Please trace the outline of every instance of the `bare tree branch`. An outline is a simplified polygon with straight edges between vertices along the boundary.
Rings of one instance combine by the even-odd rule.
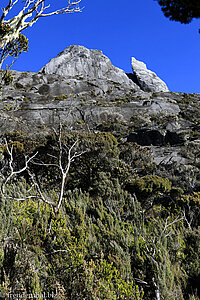
[[[168,216],[165,221],[165,225],[163,230],[162,231],[160,235],[160,240],[162,236],[164,233],[165,233],[165,236],[165,237],[169,236],[169,233],[166,233],[164,232],[166,232],[167,229],[174,224],[178,222],[179,222],[185,218],[183,217],[179,218],[179,216],[173,221],[172,222],[168,224],[168,222],[169,216]]]
[[[32,181],[35,187],[37,192],[38,192],[39,196],[40,199],[45,203],[51,205],[55,207],[56,205],[56,203],[48,200],[47,197],[46,198],[43,192],[42,192],[40,187],[38,183],[35,178],[34,174],[31,173],[29,169],[28,168],[28,173],[31,178]]]
[[[5,187],[11,179],[13,177],[25,171],[27,171],[31,180],[33,184],[31,188],[26,192],[26,197],[15,198],[11,198],[18,201],[22,201],[31,198],[35,198],[40,199],[44,202],[53,206],[57,208],[55,209],[56,213],[60,208],[62,203],[67,178],[72,162],[87,151],[81,151],[79,152],[75,151],[78,142],[78,138],[69,148],[62,140],[62,126],[60,123],[59,129],[59,133],[54,129],[58,142],[58,155],[49,154],[49,158],[50,157],[55,160],[55,163],[47,163],[41,162],[35,159],[38,153],[38,151],[30,157],[25,156],[24,161],[24,167],[16,171],[14,167],[13,144],[10,148],[6,139],[5,140],[5,145],[7,152],[9,156],[8,164],[9,170],[9,174],[4,181],[1,188],[4,195],[5,191]],[[51,166],[56,168],[59,170],[61,183],[57,199],[57,204],[56,201],[51,201],[48,197],[45,192],[43,192],[36,178],[34,173],[32,173],[29,167],[30,163],[37,165],[48,167]],[[33,193],[30,191],[34,188]]]
[[[47,200],[41,191],[40,188],[33,175],[30,171],[28,167],[30,162],[35,158],[38,153],[37,151],[34,155],[30,156],[32,157],[25,156],[25,163],[24,167],[18,170],[14,170],[14,165],[13,167],[14,162],[13,151],[13,144],[10,149],[9,146],[6,139],[5,138],[5,143],[6,149],[9,155],[9,160],[8,162],[10,174],[8,176],[4,181],[1,187],[2,192],[4,195],[5,191],[5,187],[11,179],[13,177],[18,174],[23,173],[21,172],[27,171],[30,176],[33,183],[33,184],[26,194],[29,194],[33,188],[34,187],[36,188],[36,192],[39,193],[35,195],[29,195],[22,198],[10,197],[8,195],[8,198],[18,201],[24,201],[31,198],[38,198],[38,195],[39,195],[39,198],[44,202],[51,205],[55,206],[57,205],[53,202]]]
[[[58,144],[59,152],[57,157],[54,155],[49,154],[50,157],[56,159],[57,162],[48,164],[49,163],[47,163],[32,161],[33,164],[44,166],[52,166],[58,168],[59,171],[61,176],[61,184],[58,199],[58,203],[56,207],[56,212],[58,211],[62,203],[65,188],[67,176],[69,172],[71,164],[74,160],[86,152],[87,151],[81,151],[80,153],[76,152],[73,155],[72,153],[74,149],[78,142],[78,138],[69,148],[62,142],[62,126],[60,123],[59,130],[59,134],[54,128],[54,131],[58,140]],[[46,201],[40,188],[38,183],[37,183],[32,174],[32,178],[43,201]],[[63,156],[67,156],[67,160],[65,163],[63,157]],[[66,149],[67,147],[68,149],[66,154]]]
[[[18,170],[14,170],[13,161],[14,161],[13,154],[13,144],[10,149],[8,145],[6,138],[5,140],[5,143],[6,149],[9,155],[9,161],[8,166],[9,164],[10,173],[8,177],[7,177],[3,183],[1,188],[3,193],[5,193],[5,187],[8,182],[9,182],[12,177],[25,171],[28,167],[28,165],[38,153],[37,151],[34,155],[30,156],[32,157],[25,156],[25,163],[24,167]]]
[[[78,157],[85,153],[87,151],[83,151],[79,153],[75,152],[72,156],[72,152],[78,142],[78,140],[76,140],[70,148],[69,147],[67,158],[67,162],[65,165],[63,162],[63,150],[65,145],[62,144],[62,126],[60,123],[59,130],[59,135],[58,139],[59,147],[59,154],[58,161],[59,169],[61,173],[61,186],[59,195],[59,199],[58,204],[56,208],[56,211],[58,211],[61,205],[63,197],[65,186],[67,176],[72,162]],[[56,133],[57,136],[57,134],[54,128],[54,132]]]
[[[67,4],[65,7],[51,11],[48,11],[50,4],[45,6],[45,0],[28,0],[24,1],[20,0],[8,0],[8,3],[6,7],[2,9],[2,14],[0,18],[0,48],[3,49],[9,44],[13,42],[19,38],[21,32],[27,28],[32,26],[33,24],[37,22],[39,18],[44,17],[61,14],[66,14],[76,12],[81,12],[81,8],[79,6],[80,0],[76,0],[72,1],[70,0],[66,0]],[[9,14],[14,6],[19,11],[14,17],[10,18],[6,18]],[[18,9],[19,5],[20,3],[23,8]]]

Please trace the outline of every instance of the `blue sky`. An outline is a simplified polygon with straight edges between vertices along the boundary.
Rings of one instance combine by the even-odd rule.
[[[171,91],[179,92],[200,93],[200,35],[198,32],[200,25],[199,19],[194,21],[188,25],[184,25],[177,22],[172,22],[165,18],[157,1],[151,0],[82,0],[81,6],[84,7],[82,13],[55,16],[41,19],[31,28],[23,32],[29,39],[29,45],[30,49],[28,53],[22,55],[12,68],[21,71],[31,71],[36,72],[46,64],[50,59],[54,57],[68,46],[74,44],[82,45],[88,48],[102,50],[105,55],[109,57],[112,63],[126,72],[132,72],[131,67],[131,56],[146,63],[148,68],[157,73],[157,75],[165,81]],[[66,0],[60,0],[55,2],[61,7],[66,4]],[[53,0],[46,1],[53,4]]]

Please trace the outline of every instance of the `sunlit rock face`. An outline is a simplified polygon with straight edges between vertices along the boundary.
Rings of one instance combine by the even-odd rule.
[[[88,49],[83,46],[77,45],[73,45],[66,48],[63,52],[59,53],[56,57],[50,60],[50,62],[41,69],[41,72],[45,74],[56,74],[67,77],[82,77],[86,79],[92,79],[96,80],[101,79],[116,82],[120,84],[124,84],[132,88],[136,88],[136,86],[127,76],[124,71],[112,65],[111,61],[99,50]]]
[[[137,60],[133,57],[132,57],[131,61],[133,73],[136,81],[137,83],[143,91],[152,92],[167,92],[169,91],[167,85],[153,72],[147,69],[146,65],[142,62]]]

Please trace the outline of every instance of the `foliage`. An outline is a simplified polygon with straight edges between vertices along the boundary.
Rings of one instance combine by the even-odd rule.
[[[17,59],[19,55],[23,52],[27,52],[29,48],[28,47],[28,39],[23,34],[19,34],[19,36],[14,40],[13,40],[6,44],[6,45],[4,48],[0,48],[0,65],[2,65],[5,60],[10,56],[14,58],[15,59]],[[6,31],[7,33],[10,29],[12,32],[12,28],[7,24],[1,24],[0,27],[0,34],[2,34]]]
[[[111,133],[92,133],[62,132],[62,142],[70,146],[78,139],[75,151],[86,151],[72,163],[66,184],[62,204],[59,210],[55,211],[54,206],[44,202],[31,180],[30,174],[34,174],[42,192],[49,200],[56,202],[60,184],[60,176],[52,164],[59,151],[56,134],[52,134],[41,140],[31,141],[21,133],[7,135],[8,145],[13,148],[13,164],[15,171],[24,166],[24,154],[32,155],[38,151],[37,160],[29,164],[28,170],[12,177],[1,194],[0,209],[0,292],[8,297],[10,292],[27,295],[36,294],[41,297],[49,292],[58,299],[88,299],[126,300],[155,299],[159,295],[160,299],[198,299],[200,292],[198,284],[199,278],[200,245],[199,232],[199,191],[184,195],[184,191],[174,185],[166,178],[154,174],[155,168],[152,164],[148,150],[136,145],[120,144]],[[6,147],[1,145],[2,183],[9,174],[9,157]],[[46,165],[37,164],[43,161]],[[68,160],[64,155],[62,160]]]
[[[161,197],[166,194],[171,190],[171,183],[167,178],[163,178],[159,176],[155,175],[147,175],[133,180],[132,178],[127,184],[126,188],[129,192],[133,194],[135,193],[136,195],[143,205],[146,208],[153,205],[154,201],[159,202]]]
[[[181,22],[186,24],[191,22],[193,18],[199,18],[200,16],[200,5],[198,1],[194,0],[189,0],[191,1],[185,0],[157,0],[163,11],[166,17],[170,18],[170,20],[173,20]]]

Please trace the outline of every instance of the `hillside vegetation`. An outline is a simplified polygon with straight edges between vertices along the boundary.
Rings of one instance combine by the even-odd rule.
[[[183,190],[179,182],[172,183],[168,178],[159,176],[156,166],[148,149],[135,143],[122,142],[109,132],[92,132],[71,131],[63,126],[62,131],[56,130],[39,139],[24,136],[22,132],[14,132],[5,135],[1,145],[1,189],[0,212],[0,292],[6,299],[17,293],[23,300],[35,295],[39,299],[103,299],[199,299],[200,295],[199,285],[200,275],[200,237],[199,232],[200,220],[199,216],[200,190],[190,185],[187,190]],[[72,159],[69,172],[67,174],[61,206],[57,209],[62,183],[62,174],[59,162],[65,167],[69,162],[69,150]]]

